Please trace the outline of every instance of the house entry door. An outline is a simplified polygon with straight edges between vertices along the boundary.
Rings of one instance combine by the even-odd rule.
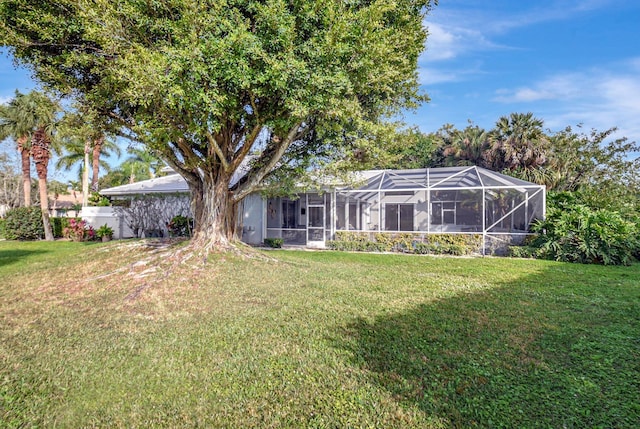
[[[307,220],[307,245],[312,246],[324,246],[325,236],[325,218],[326,214],[324,205],[310,205],[307,209],[308,213]]]

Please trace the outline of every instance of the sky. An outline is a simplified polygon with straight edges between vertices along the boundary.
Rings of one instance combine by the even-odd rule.
[[[417,125],[423,131],[433,131],[448,122],[462,129],[470,122],[490,130],[500,117],[515,112],[532,112],[552,132],[582,124],[584,131],[618,128],[617,137],[627,136],[632,141],[640,142],[640,0],[547,0],[525,1],[503,0],[441,0],[425,21],[429,31],[425,51],[419,61],[419,74],[422,86],[432,100],[404,118],[407,123]]]
[[[532,112],[552,132],[580,124],[586,133],[593,128],[603,131],[613,127],[619,128],[615,138],[624,137],[640,143],[640,0],[440,0],[424,22],[429,32],[425,51],[419,59],[419,76],[422,89],[429,95],[430,101],[413,112],[407,112],[403,118],[407,125],[419,127],[423,132],[433,132],[448,122],[462,129],[470,122],[490,130],[500,118],[514,112]],[[5,50],[0,52],[0,103],[11,99],[16,89],[24,92],[36,86],[25,69],[15,69]]]

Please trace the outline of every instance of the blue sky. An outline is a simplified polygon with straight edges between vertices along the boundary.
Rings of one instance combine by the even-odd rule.
[[[592,128],[603,130],[618,126],[617,137],[625,136],[640,143],[640,0],[556,0],[519,1],[507,0],[442,0],[427,19],[430,35],[419,65],[421,82],[432,101],[404,119],[408,123],[417,125],[424,131],[432,131],[449,122],[463,129],[469,120],[486,129],[491,129],[499,118],[513,112],[533,112],[535,116],[545,121],[545,126],[553,131],[580,124],[588,131]]]
[[[640,143],[640,0],[546,0],[528,1],[506,0],[441,0],[425,21],[430,33],[426,49],[419,61],[420,82],[432,100],[414,112],[407,113],[404,119],[409,125],[416,125],[424,132],[434,131],[447,122],[464,129],[469,120],[486,129],[491,129],[499,118],[513,112],[533,112],[552,132],[582,123],[584,130],[619,127],[616,137],[625,136]],[[26,91],[35,86],[26,70],[14,68],[4,51],[0,57],[0,102],[9,101],[16,89]]]

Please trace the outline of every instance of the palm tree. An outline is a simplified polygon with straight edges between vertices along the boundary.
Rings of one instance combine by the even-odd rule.
[[[47,188],[48,165],[51,155],[52,143],[57,142],[53,140],[54,128],[56,124],[56,118],[59,111],[59,105],[45,94],[37,91],[33,91],[24,96],[26,99],[26,105],[32,121],[35,125],[31,134],[31,155],[35,164],[38,177],[38,185],[46,240],[53,241],[54,239],[49,220],[48,194]]]
[[[21,159],[24,205],[31,206],[31,176],[30,169],[31,165],[30,161],[31,151],[31,135],[36,126],[37,121],[30,103],[29,96],[16,91],[15,96],[8,104],[0,106],[0,141],[10,137],[15,141]]]
[[[89,168],[92,172],[91,190],[97,192],[99,184],[99,171],[100,167],[108,171],[110,166],[102,158],[114,153],[119,157],[121,152],[119,146],[113,141],[106,138],[105,126],[99,115],[91,111],[81,104],[77,104],[74,111],[66,113],[61,123],[60,132],[66,153],[56,164],[56,168],[63,168],[70,169],[76,164],[80,164],[80,175],[82,179],[83,205],[87,206],[89,187]]]
[[[90,185],[93,191],[98,191],[99,169],[110,171],[110,165],[103,159],[113,154],[120,156],[121,152],[120,147],[113,141],[100,137],[94,141],[88,140],[83,141],[78,138],[71,138],[65,139],[63,146],[64,155],[59,158],[55,165],[57,169],[71,169],[78,165],[78,177],[82,180],[83,172],[88,169],[85,167],[85,154],[89,155],[91,151],[91,157],[92,177]]]
[[[133,183],[137,180],[144,180],[156,177],[165,163],[148,150],[131,147],[126,150],[131,156],[123,162],[120,168],[125,171],[130,172],[129,177],[129,183]]]
[[[452,132],[450,143],[445,148],[443,152],[445,166],[461,166],[468,165],[485,166],[487,154],[490,148],[489,135],[485,130],[477,126],[470,125],[462,131],[456,130]]]
[[[500,118],[491,134],[490,139],[492,144],[493,166],[496,170],[528,170],[535,169],[545,164],[546,160],[546,152],[548,145],[548,140],[543,130],[543,121],[536,118],[530,112],[525,114],[521,113],[513,113],[509,116]]]

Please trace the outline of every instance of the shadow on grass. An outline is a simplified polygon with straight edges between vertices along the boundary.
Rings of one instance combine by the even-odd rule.
[[[5,266],[19,262],[24,259],[33,256],[40,254],[49,253],[49,251],[36,249],[36,250],[13,249],[11,250],[0,250],[0,267]]]
[[[589,275],[577,280],[575,288],[565,284],[581,274],[579,268],[569,267],[564,280],[545,275],[519,280],[517,284],[505,284],[486,292],[467,294],[415,307],[412,311],[380,317],[372,321],[360,319],[342,329],[339,346],[349,350],[356,365],[366,370],[374,382],[387,390],[401,403],[408,407],[416,407],[427,415],[448,421],[451,427],[559,427],[570,428],[603,427],[627,428],[640,427],[640,295],[622,271],[614,271],[607,284],[589,287]]]

